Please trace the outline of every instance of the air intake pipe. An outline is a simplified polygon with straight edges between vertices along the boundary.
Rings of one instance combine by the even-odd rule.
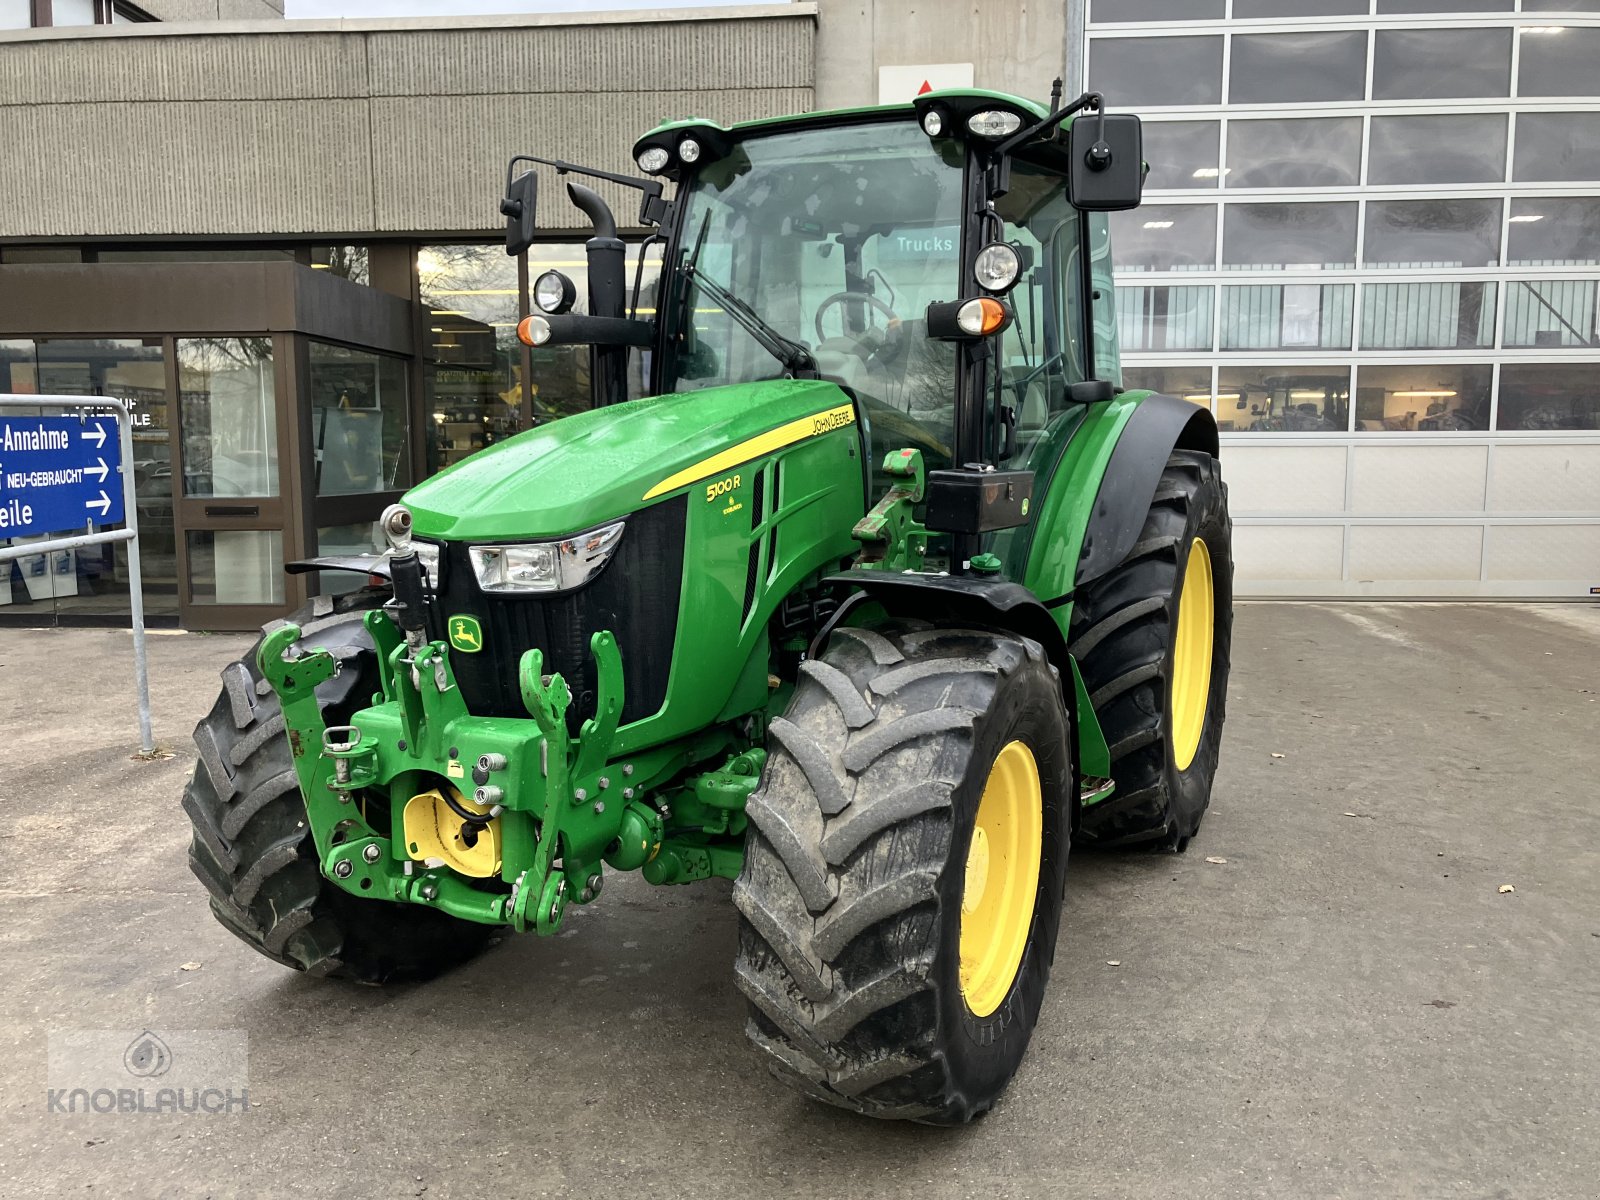
[[[624,241],[617,237],[615,218],[606,202],[597,192],[581,184],[567,182],[569,199],[590,219],[594,232],[586,243],[590,316],[621,319],[625,316],[627,291]],[[628,347],[623,345],[591,345],[591,383],[593,402],[596,407],[621,402],[627,398],[627,377]]]

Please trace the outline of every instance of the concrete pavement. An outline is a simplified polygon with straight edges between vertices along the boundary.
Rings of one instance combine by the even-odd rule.
[[[725,883],[661,890],[622,875],[554,941],[511,936],[468,967],[428,986],[379,991],[301,978],[250,952],[216,924],[183,859],[189,831],[176,802],[195,758],[188,731],[215,696],[218,670],[248,644],[240,636],[152,636],[156,734],[176,757],[137,763],[128,634],[101,630],[0,631],[0,1135],[0,1176],[17,1196],[856,1196],[1594,1196],[1600,1188],[1600,812],[1595,761],[1600,735],[1600,606],[1255,604],[1238,608],[1228,723],[1212,812],[1186,856],[1075,855],[1055,975],[1028,1061],[995,1113],[962,1131],[873,1123],[809,1104],[770,1079],[743,1047],[743,1003],[730,980],[736,921]],[[253,1107],[245,1117],[56,1116],[46,1111],[46,1035],[54,1029],[246,1029]]]

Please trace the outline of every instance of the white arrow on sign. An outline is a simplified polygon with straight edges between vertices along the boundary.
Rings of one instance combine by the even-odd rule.
[[[103,517],[108,513],[112,503],[103,488],[99,492],[99,501],[90,500],[85,502],[86,509],[91,509],[98,508]]]
[[[98,467],[84,467],[85,474],[96,476],[97,482],[104,483],[109,473],[109,468],[102,458],[97,456]]]
[[[84,440],[92,440],[98,449],[103,447],[106,437],[105,429],[98,424],[88,427],[79,433]]]

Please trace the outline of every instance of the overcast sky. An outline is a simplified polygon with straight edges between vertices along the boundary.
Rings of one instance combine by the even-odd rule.
[[[703,7],[751,2],[749,0],[455,0],[286,0],[286,16],[295,19],[439,16],[463,16],[480,14],[543,13],[659,8]]]

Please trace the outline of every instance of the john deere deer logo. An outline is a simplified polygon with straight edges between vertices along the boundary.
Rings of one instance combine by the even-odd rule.
[[[464,615],[451,616],[449,623],[449,643],[454,649],[467,653],[476,653],[482,649],[482,637],[481,626],[475,617]]]

